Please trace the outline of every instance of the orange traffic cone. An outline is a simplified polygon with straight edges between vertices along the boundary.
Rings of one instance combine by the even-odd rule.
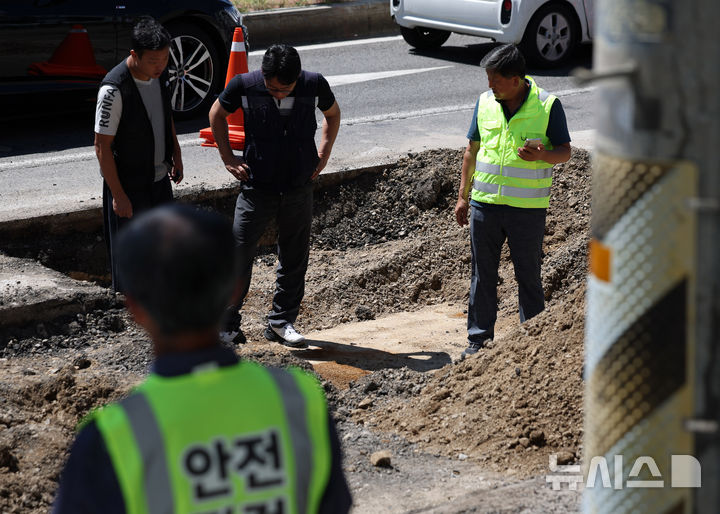
[[[225,84],[227,86],[231,79],[237,75],[248,72],[248,63],[246,49],[243,32],[242,28],[237,27],[234,32],[227,72]],[[244,125],[244,121],[242,109],[239,109],[227,117],[230,144],[232,149],[243,150],[245,142]],[[217,146],[210,127],[200,130],[200,137],[205,139],[201,146],[212,147]]]
[[[32,63],[28,69],[28,73],[34,75],[69,76],[73,77],[94,78],[103,78],[107,71],[96,63],[91,43],[86,29],[81,25],[74,25],[68,34],[55,50],[52,56],[48,61]]]

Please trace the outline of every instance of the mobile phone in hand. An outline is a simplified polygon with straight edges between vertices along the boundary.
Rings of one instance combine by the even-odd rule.
[[[525,142],[524,146],[529,148],[538,149],[542,141],[541,138],[529,138],[525,140]]]

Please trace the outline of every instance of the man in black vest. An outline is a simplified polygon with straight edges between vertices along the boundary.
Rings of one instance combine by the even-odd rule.
[[[164,27],[151,17],[141,17],[133,28],[130,56],[111,70],[102,81],[97,102],[95,124],[95,148],[104,181],[103,188],[103,206],[105,237],[110,257],[113,289],[120,292],[122,288],[117,277],[115,241],[118,230],[136,214],[172,200],[171,178],[177,184],[184,178],[181,154],[172,118],[169,82],[167,67],[169,55],[170,35]]]
[[[242,189],[237,200],[233,228],[241,278],[241,302],[229,308],[222,338],[242,344],[245,340],[239,325],[240,319],[238,310],[249,289],[252,267],[258,241],[271,219],[277,221],[279,262],[272,310],[269,315],[264,337],[294,347],[305,347],[304,337],[295,330],[294,325],[304,293],[305,274],[308,264],[313,195],[312,182],[327,164],[340,124],[340,110],[328,83],[322,75],[301,70],[300,56],[295,48],[285,45],[273,45],[265,53],[260,71],[238,75],[230,81],[210,110],[210,125],[222,159],[228,172],[242,182]],[[241,107],[244,115],[245,148],[243,157],[234,155],[229,143],[226,117]],[[315,116],[316,106],[324,115],[319,148],[315,145],[314,137],[317,127]]]

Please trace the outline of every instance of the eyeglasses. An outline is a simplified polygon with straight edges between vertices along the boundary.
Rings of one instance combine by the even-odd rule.
[[[278,93],[291,93],[292,91],[292,89],[281,89],[269,87],[266,86],[266,88],[269,92]]]
[[[278,88],[272,87],[268,85],[267,81],[265,81],[265,86],[268,91],[272,93],[287,94],[292,93],[292,92],[294,88],[294,84],[289,85],[288,87],[282,88]]]

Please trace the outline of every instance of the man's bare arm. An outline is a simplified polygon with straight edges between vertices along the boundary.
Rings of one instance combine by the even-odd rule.
[[[215,100],[210,110],[209,116],[210,126],[222,160],[225,165],[226,170],[239,180],[246,181],[249,179],[249,168],[243,159],[235,156],[229,142],[229,131],[227,122],[227,118],[231,113],[224,109],[218,100]]]
[[[468,224],[469,195],[472,185],[472,180],[475,170],[476,156],[480,146],[480,141],[475,141],[469,140],[463,156],[463,161],[461,171],[461,179],[458,194],[458,198],[455,209],[456,221],[461,226]]]
[[[316,178],[326,166],[339,130],[341,118],[341,111],[336,101],[330,108],[323,112],[324,117],[322,127],[320,144],[318,150],[319,163],[315,171],[312,176],[312,179]]]
[[[132,205],[123,188],[120,182],[111,146],[115,136],[95,133],[94,147],[103,177],[109,188],[113,197],[113,209],[117,216],[127,218],[133,217]]]
[[[181,148],[178,141],[174,121],[171,120],[171,125],[173,141],[172,166],[170,173],[170,177],[177,185],[183,180],[184,174],[184,169],[182,159]]]

